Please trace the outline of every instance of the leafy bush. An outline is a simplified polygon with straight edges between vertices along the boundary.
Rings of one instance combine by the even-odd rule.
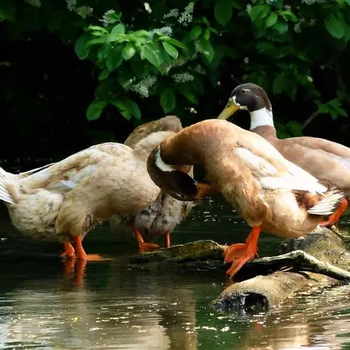
[[[36,30],[46,30],[61,37],[66,44],[74,44],[76,54],[82,60],[90,60],[94,65],[93,73],[96,78],[95,100],[87,107],[87,119],[96,120],[107,105],[115,106],[123,117],[141,119],[145,99],[151,99],[153,105],[158,104],[160,112],[177,114],[181,117],[190,112],[195,113],[199,102],[213,96],[223,83],[231,89],[238,82],[254,82],[264,87],[269,94],[311,105],[312,114],[307,123],[320,114],[328,114],[334,119],[347,116],[346,107],[349,96],[349,88],[344,82],[349,80],[350,71],[348,62],[350,31],[350,0],[327,1],[323,0],[272,0],[258,1],[232,0],[168,1],[160,0],[119,2],[104,0],[97,3],[86,0],[47,1],[39,0],[27,0],[24,5],[14,0],[5,0],[0,2],[0,20],[5,21],[8,34],[13,39],[19,38],[21,33]],[[288,124],[280,125],[281,134],[301,134],[303,126],[301,122],[293,120]],[[226,100],[229,94],[229,89],[221,99]]]

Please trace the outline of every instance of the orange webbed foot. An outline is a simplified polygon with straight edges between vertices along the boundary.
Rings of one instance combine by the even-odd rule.
[[[148,243],[142,242],[144,243],[139,243],[139,251],[140,253],[154,251],[159,249],[161,247],[157,244],[152,243]]]
[[[224,263],[232,262],[230,269],[226,273],[232,278],[242,267],[245,264],[249,261],[254,259],[257,255],[257,245],[261,229],[255,226],[247,238],[246,243],[242,244],[243,243],[234,244],[228,247],[225,252],[225,256]]]
[[[70,258],[74,258],[75,256],[75,250],[73,246],[69,243],[68,242],[64,242],[64,252],[60,255],[61,257]]]
[[[324,221],[321,221],[319,225],[322,227],[330,227],[339,223],[340,218],[347,208],[348,206],[348,201],[344,197],[336,211],[331,215],[329,216],[328,220]]]

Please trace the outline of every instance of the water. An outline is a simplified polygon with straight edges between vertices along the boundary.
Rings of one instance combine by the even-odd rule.
[[[0,223],[0,238],[9,237],[0,241],[0,349],[177,349],[181,350],[200,349],[350,349],[350,285],[341,285],[302,291],[288,299],[278,307],[267,312],[248,314],[242,313],[224,314],[215,312],[208,305],[224,288],[224,272],[214,273],[176,271],[128,265],[128,257],[137,253],[134,243],[120,243],[116,235],[111,234],[108,225],[98,229],[86,238],[86,250],[90,253],[99,253],[114,259],[101,262],[89,262],[85,268],[79,264],[72,266],[59,260],[56,255],[61,247],[53,246],[39,246],[12,238],[18,235],[10,225],[5,212]],[[249,229],[233,212],[229,206],[217,201],[212,201],[203,206],[195,208],[191,216],[173,235],[172,244],[210,237],[221,243],[244,241]],[[262,235],[259,245],[261,255],[274,254],[281,240],[268,235]]]

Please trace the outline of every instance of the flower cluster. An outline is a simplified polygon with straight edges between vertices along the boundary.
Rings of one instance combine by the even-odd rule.
[[[175,74],[171,77],[175,80],[176,83],[185,83],[189,81],[193,81],[194,80],[194,76],[186,72],[185,73],[181,73]]]
[[[39,0],[25,0],[26,2],[32,6],[39,8],[41,7],[41,1]]]
[[[169,13],[164,15],[163,17],[164,19],[173,17],[176,18],[179,16],[179,10],[175,8],[171,10],[170,11]]]
[[[77,1],[75,0],[66,0],[67,5],[67,9],[70,11],[75,11],[77,3]]]
[[[312,5],[316,3],[323,3],[327,1],[328,0],[301,0],[301,2],[306,4],[307,5]]]
[[[115,23],[115,19],[114,18],[116,15],[115,10],[109,9],[111,10],[106,11],[103,16],[101,20],[100,21],[104,24],[102,25],[106,27],[110,24]]]
[[[142,80],[135,84],[130,87],[130,90],[134,92],[139,94],[141,97],[145,98],[149,97],[149,89],[156,83],[157,79],[155,76],[147,75]]]
[[[194,2],[190,2],[185,8],[184,12],[182,13],[178,19],[178,22],[184,26],[187,26],[192,22],[193,18]]]
[[[84,19],[85,19],[93,14],[93,8],[86,6],[81,6],[77,8],[76,8],[75,12]]]
[[[252,0],[253,5],[255,3],[259,3],[272,4],[278,0]]]
[[[156,34],[160,36],[165,36],[169,37],[171,36],[173,31],[171,27],[167,26],[164,27],[155,29],[149,32],[152,39],[154,35],[155,34]]]
[[[83,18],[84,19],[85,19],[89,16],[91,16],[93,12],[93,8],[86,6],[84,6],[76,7],[77,3],[77,0],[66,0],[67,8],[69,11],[73,12],[73,11]]]

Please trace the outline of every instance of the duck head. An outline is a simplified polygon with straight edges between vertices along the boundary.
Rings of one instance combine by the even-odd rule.
[[[223,110],[218,117],[218,119],[227,119],[238,110],[245,110],[249,112],[251,117],[251,123],[250,130],[251,130],[259,126],[264,126],[266,125],[273,126],[273,119],[272,108],[271,104],[267,95],[263,89],[257,85],[250,83],[246,83],[238,86],[233,90],[226,106]]]
[[[196,185],[196,181],[187,173],[191,170],[191,166],[181,165],[171,165],[164,162],[161,157],[161,147],[157,146],[151,153],[148,158],[147,165],[147,169],[150,176],[154,183],[161,188],[162,191],[181,201],[192,201],[198,198],[198,190]]]

